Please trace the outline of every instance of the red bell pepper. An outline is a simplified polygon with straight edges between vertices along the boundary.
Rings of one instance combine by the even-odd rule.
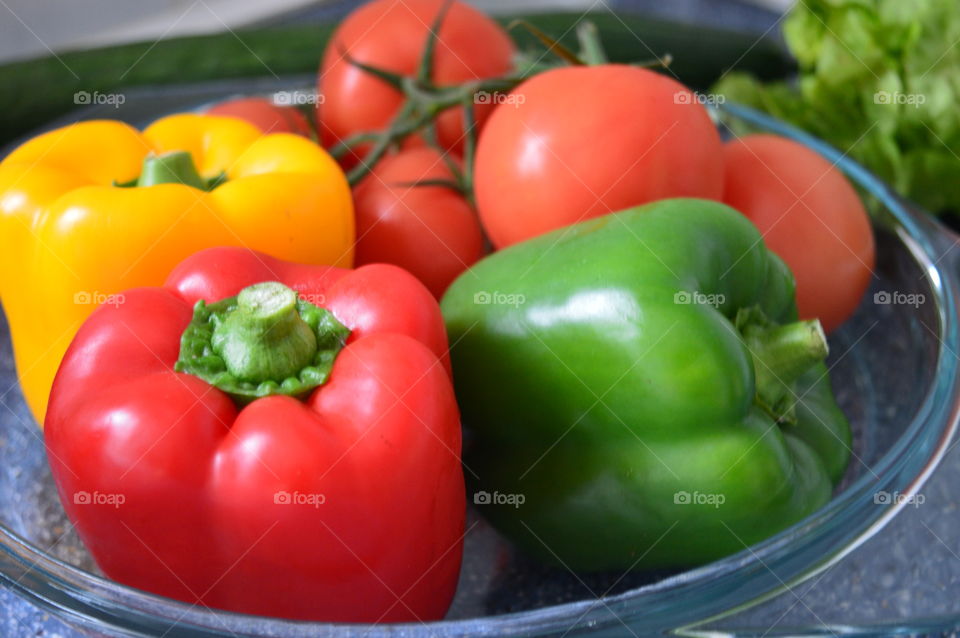
[[[240,248],[216,248],[196,254],[176,268],[163,288],[140,288],[123,293],[89,317],[70,346],[54,382],[44,429],[49,460],[65,510],[104,573],[119,582],[191,603],[234,611],[299,619],[373,622],[438,619],[446,612],[455,590],[461,560],[465,505],[459,417],[450,379],[446,337],[437,302],[414,277],[394,266],[372,265],[353,270],[293,264]]]

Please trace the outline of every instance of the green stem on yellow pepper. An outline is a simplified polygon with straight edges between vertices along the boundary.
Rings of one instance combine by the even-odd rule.
[[[157,155],[152,153],[144,159],[142,171],[135,185],[139,187],[170,183],[187,185],[203,190],[207,190],[207,183],[199,173],[189,152],[183,151],[174,151]]]

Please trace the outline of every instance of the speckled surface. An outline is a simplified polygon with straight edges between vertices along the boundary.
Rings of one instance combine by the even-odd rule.
[[[67,638],[90,635],[68,626],[58,619],[43,611],[25,602],[7,589],[0,588],[0,606],[3,610],[3,618],[0,622],[0,633],[5,636],[14,637],[24,637],[33,636],[47,638]]]
[[[960,623],[960,490],[960,449],[953,447],[934,476],[920,491],[924,502],[906,508],[880,533],[832,568],[773,600],[710,626],[717,628],[758,628],[785,631],[791,628],[847,624],[903,623],[909,625],[911,620],[930,619],[948,629],[955,629]]]

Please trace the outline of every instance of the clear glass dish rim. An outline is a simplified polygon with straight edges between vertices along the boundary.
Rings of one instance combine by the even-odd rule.
[[[898,233],[923,268],[935,296],[939,321],[939,346],[934,381],[906,431],[872,468],[873,474],[861,476],[817,513],[775,536],[731,556],[647,586],[597,600],[583,600],[526,611],[459,620],[383,625],[341,624],[294,621],[204,609],[124,586],[56,559],[0,524],[0,582],[18,591],[21,595],[78,624],[145,636],[153,627],[163,632],[174,620],[197,635],[291,636],[322,635],[414,635],[423,630],[433,635],[509,635],[560,632],[593,624],[632,623],[640,616],[657,612],[662,620],[646,626],[657,631],[707,622],[780,593],[785,587],[810,577],[832,565],[883,527],[906,503],[880,508],[871,501],[877,490],[892,486],[903,494],[915,494],[937,466],[955,432],[960,414],[960,381],[957,358],[948,355],[959,350],[956,276],[929,258],[935,252],[936,234],[942,230],[936,223],[910,211],[891,189],[861,166],[821,140],[754,110],[726,103],[716,110],[761,129],[797,140],[826,157],[882,203],[895,219]],[[772,573],[749,581],[754,592],[729,606],[704,604],[694,607],[692,601],[710,595],[711,585],[740,575],[749,568],[783,564],[803,550],[811,559],[809,569],[796,569],[786,580]],[[702,615],[691,622],[690,607],[702,608]]]

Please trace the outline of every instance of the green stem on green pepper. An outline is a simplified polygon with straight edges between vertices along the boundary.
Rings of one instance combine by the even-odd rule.
[[[773,413],[778,420],[790,420],[794,401],[788,388],[814,365],[823,361],[828,353],[827,341],[819,320],[814,319],[782,325],[751,325],[743,329],[741,333],[754,361],[757,404]]]

